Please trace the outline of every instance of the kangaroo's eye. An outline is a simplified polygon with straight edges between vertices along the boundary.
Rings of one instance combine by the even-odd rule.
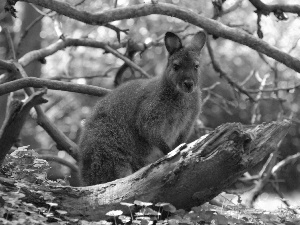
[[[195,70],[198,70],[199,66],[200,65],[195,64],[197,65],[194,66]]]
[[[178,64],[173,64],[173,67],[174,71],[178,71],[180,67]]]

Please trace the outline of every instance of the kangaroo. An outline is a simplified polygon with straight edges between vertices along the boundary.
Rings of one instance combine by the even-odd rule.
[[[83,185],[91,185],[108,182],[129,175],[166,154],[181,143],[185,142],[190,134],[201,109],[200,71],[201,51],[206,41],[206,34],[201,31],[194,35],[189,44],[184,47],[180,38],[175,34],[168,31],[165,35],[165,46],[169,54],[168,61],[164,74],[150,79],[139,79],[128,82],[115,89],[97,103],[90,117],[87,118],[80,140],[80,158],[79,163]]]

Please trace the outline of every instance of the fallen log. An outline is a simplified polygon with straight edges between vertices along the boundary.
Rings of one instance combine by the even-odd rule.
[[[286,120],[253,126],[247,126],[236,123],[230,123],[221,125],[208,135],[202,137],[190,144],[183,144],[175,149],[167,155],[154,163],[143,168],[130,176],[107,183],[88,187],[53,187],[32,185],[31,189],[22,188],[27,200],[33,203],[41,204],[41,198],[37,197],[36,190],[42,190],[50,192],[55,197],[54,202],[58,203],[58,208],[67,211],[69,216],[73,218],[78,218],[95,221],[106,218],[105,214],[109,211],[119,209],[128,212],[128,208],[119,204],[121,202],[132,202],[136,200],[155,203],[160,202],[167,202],[172,204],[177,208],[189,209],[209,201],[235,182],[242,174],[254,166],[266,156],[277,148],[277,144],[284,138],[290,126],[290,122]],[[0,179],[0,184],[4,185],[9,182]]]

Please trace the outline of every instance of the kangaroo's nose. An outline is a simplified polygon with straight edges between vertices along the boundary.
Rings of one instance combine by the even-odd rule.
[[[193,91],[194,83],[192,80],[187,80],[183,81],[183,89],[184,91],[189,93]]]

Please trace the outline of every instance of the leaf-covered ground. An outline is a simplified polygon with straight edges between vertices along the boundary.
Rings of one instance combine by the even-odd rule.
[[[0,224],[99,224],[140,224],[144,225],[151,224],[209,224],[224,225],[231,224],[281,224],[292,225],[300,224],[300,215],[293,212],[300,209],[300,207],[294,210],[288,209],[279,209],[275,212],[246,208],[241,204],[234,204],[229,201],[225,201],[222,206],[216,206],[207,203],[201,206],[195,207],[188,211],[177,209],[169,203],[152,203],[142,202],[137,200],[132,203],[120,203],[129,207],[131,211],[131,215],[123,215],[122,211],[117,209],[106,213],[112,218],[108,221],[104,220],[98,221],[86,221],[79,218],[70,218],[67,211],[60,209],[55,201],[55,199],[50,192],[45,191],[49,185],[69,185],[65,180],[59,180],[55,182],[47,179],[47,169],[49,169],[49,164],[45,161],[37,158],[37,153],[24,147],[18,149],[6,157],[0,176],[1,180],[0,187]],[[39,187],[37,191],[35,190],[37,198],[41,198],[41,204],[32,204],[26,194],[26,188],[29,190],[32,184]]]

